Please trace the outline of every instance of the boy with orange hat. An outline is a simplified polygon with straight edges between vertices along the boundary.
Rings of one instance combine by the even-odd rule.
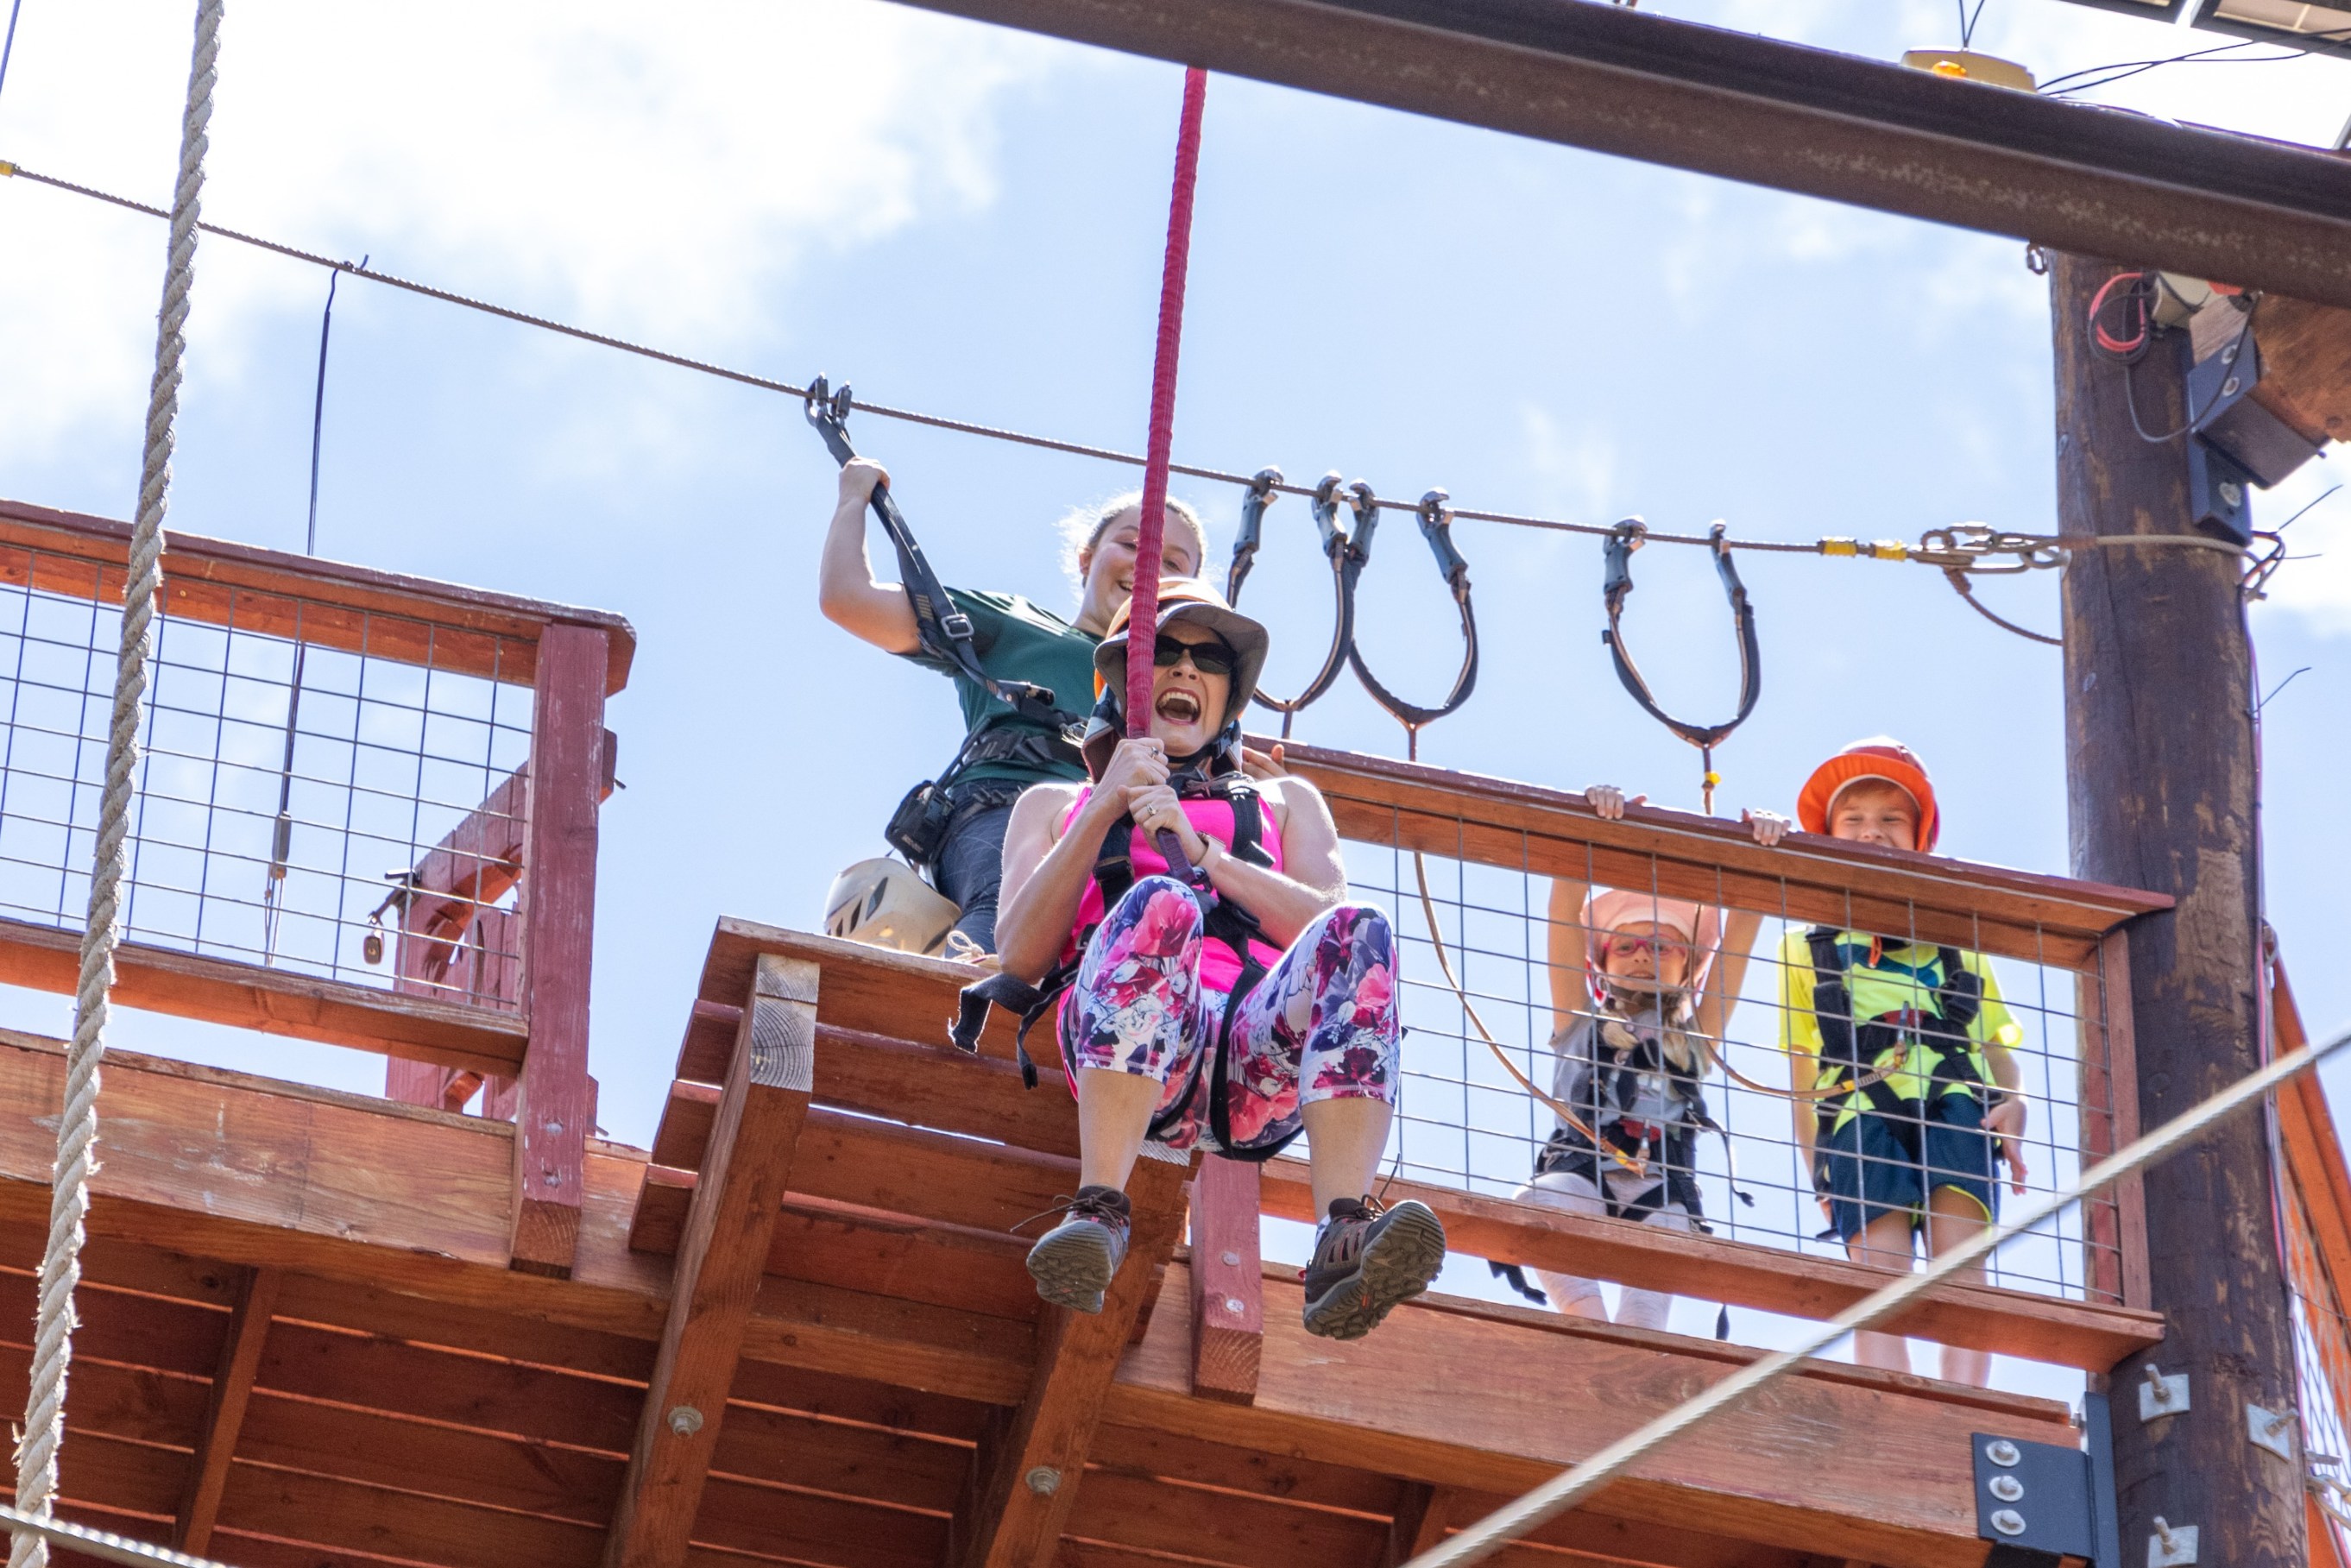
[[[1997,1160],[2009,1163],[2014,1192],[2024,1191],[2025,1106],[2012,1050],[2023,1038],[1982,955],[1899,938],[1820,926],[1790,932],[1782,943],[1782,1047],[1791,1053],[1795,1134],[1824,1211],[1853,1260],[1907,1270],[1919,1239],[1930,1258],[1949,1251],[1993,1221],[1998,1205]],[[1804,831],[1904,851],[1931,852],[1941,826],[1933,784],[1919,758],[1900,743],[1882,737],[1853,744],[1815,769],[1799,795],[1798,820]],[[1863,1364],[1907,1372],[1907,1345],[1898,1336],[1857,1333],[1855,1357]],[[1945,1379],[1983,1386],[1989,1379],[1989,1354],[1944,1346],[1941,1371]],[[1809,1076],[1795,1057],[1813,1059]]]

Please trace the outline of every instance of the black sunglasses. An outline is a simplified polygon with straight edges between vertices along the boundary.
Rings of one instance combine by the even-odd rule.
[[[1163,633],[1155,640],[1154,664],[1158,667],[1171,667],[1188,655],[1196,670],[1205,674],[1231,675],[1238,655],[1220,639],[1198,643],[1187,643]]]

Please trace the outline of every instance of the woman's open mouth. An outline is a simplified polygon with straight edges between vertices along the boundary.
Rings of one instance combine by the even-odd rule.
[[[1155,706],[1155,713],[1160,718],[1177,725],[1187,725],[1196,721],[1201,716],[1202,706],[1197,694],[1176,688],[1160,695]]]

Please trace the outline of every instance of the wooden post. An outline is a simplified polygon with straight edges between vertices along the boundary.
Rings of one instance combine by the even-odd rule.
[[[1193,1388],[1201,1396],[1241,1404],[1254,1402],[1262,1354],[1263,1312],[1259,1216],[1260,1166],[1212,1155],[1203,1157],[1192,1184],[1190,1207],[1191,1274],[1194,1314]]]
[[[2239,591],[2240,561],[2222,552],[2176,545],[2077,549],[2064,577],[2064,664],[2073,864],[2075,875],[2173,894],[2177,909],[2141,917],[2130,932],[2130,995],[2140,1121],[2154,1126],[2218,1092],[2258,1066],[2249,653]],[[2155,1517],[2199,1529],[2199,1562],[2239,1568],[2299,1568],[2304,1560],[2304,1483],[2297,1466],[2249,1442],[2246,1407],[2294,1408],[2293,1340],[2283,1264],[2276,1252],[2269,1149],[2261,1117],[2240,1116],[2145,1176],[2149,1303],[2166,1317],[2166,1341],[2121,1363],[2115,1374],[2115,1448],[2126,1561],[2143,1556]],[[2057,256],[2052,271],[2060,532],[2112,536],[2191,534],[2183,441],[2151,444],[2135,433],[2122,367],[2092,352],[2084,326],[2090,298],[2116,267],[2084,257]],[[2182,423],[2183,370],[2166,339],[2130,371],[2139,420],[2153,431]],[[2189,1412],[2142,1423],[2137,1389],[2148,1364],[2190,1378]]]
[[[544,628],[538,652],[522,906],[524,924],[524,989],[529,1037],[518,1086],[514,1147],[513,1268],[568,1278],[576,1247],[581,1203],[585,1145],[592,1112],[588,1067],[590,991],[601,781],[603,777],[603,703],[608,666],[608,632],[601,628],[552,622]]]

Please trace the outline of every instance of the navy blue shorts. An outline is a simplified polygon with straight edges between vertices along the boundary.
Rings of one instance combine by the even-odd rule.
[[[1923,1127],[1913,1129],[1921,1134],[1919,1157],[1910,1155],[1892,1122],[1875,1110],[1864,1109],[1830,1135],[1824,1150],[1833,1228],[1848,1243],[1871,1221],[1890,1211],[1908,1214],[1916,1225],[1922,1215],[1929,1191],[1951,1186],[1977,1201],[1989,1219],[1998,1216],[1997,1139],[1982,1130],[1983,1109],[1973,1094],[1946,1093],[1934,1099]]]

